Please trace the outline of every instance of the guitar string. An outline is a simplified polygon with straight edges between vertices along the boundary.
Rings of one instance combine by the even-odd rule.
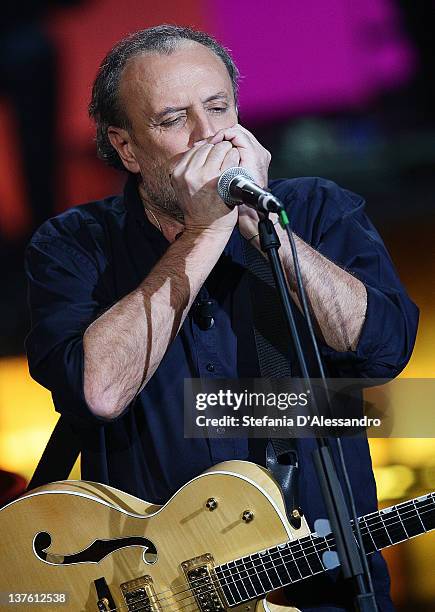
[[[278,563],[274,563],[272,559],[273,555],[279,554],[278,551],[271,553],[267,562],[271,565],[266,569],[266,565],[263,561],[263,567],[256,567],[254,561],[250,560],[253,565],[255,570],[259,569],[260,572],[264,572],[266,575],[268,580],[273,588],[270,590],[274,590],[273,584],[267,574],[268,571],[277,567],[282,567],[286,568],[286,564],[282,561],[286,558],[294,557],[290,560],[295,562],[301,559],[305,559],[310,572],[312,572],[304,577],[297,566],[300,577],[292,580],[289,573],[286,569],[286,571],[291,581],[289,584],[299,581],[319,573],[323,573],[325,570],[323,569],[313,572],[306,555],[321,553],[330,550],[329,544],[334,544],[334,539],[332,535],[330,535],[325,538],[314,537],[314,533],[304,537],[311,540],[310,547],[304,549],[300,543],[300,539],[287,543],[288,548],[298,546],[303,550],[297,552],[302,552],[303,554],[296,557],[292,551],[291,554],[281,555],[282,562]],[[229,587],[237,582],[242,582],[247,578],[256,576],[262,588],[265,589],[259,577],[257,571],[250,575],[247,569],[243,569],[241,573],[240,571],[235,572],[231,569],[231,579],[235,576],[241,576],[230,581],[223,581],[217,577],[218,578],[212,578],[212,583],[222,587],[228,586]],[[195,595],[191,594],[186,597],[178,600],[174,599],[175,605],[184,602],[189,599],[193,599],[194,601],[186,603],[181,606],[177,606],[176,610],[183,610],[187,606],[195,604]],[[161,607],[171,608],[172,604],[165,604],[161,606],[161,601],[170,599],[169,597],[159,598],[159,595],[171,590],[167,589],[166,591],[162,591],[155,595],[157,602]],[[390,526],[400,526],[403,528],[400,521],[391,516]],[[173,592],[173,596],[192,591],[189,587],[188,589]],[[110,610],[110,612],[126,608],[129,606],[121,606]],[[374,532],[385,528],[380,519],[381,527],[370,531]],[[205,591],[201,593],[210,593],[215,590],[212,588]],[[196,579],[190,583],[191,585],[195,582],[199,582],[203,579]],[[327,543],[326,547],[320,546],[320,542]],[[314,544],[314,539],[320,540],[318,545]],[[433,504],[433,498],[432,503],[426,504],[422,507],[426,507]],[[419,512],[418,514],[424,514],[430,511]],[[398,507],[393,507],[391,511],[394,511]],[[240,593],[236,585],[236,588],[240,597]],[[406,502],[408,503],[412,506],[413,502]],[[280,582],[281,580],[277,572],[276,572]],[[285,585],[279,585],[278,589]],[[369,530],[363,527],[364,530],[369,531]],[[242,576],[242,572],[247,575]],[[376,518],[376,515],[370,518]],[[360,520],[364,518],[366,517],[360,517]],[[259,553],[251,553],[255,555]],[[244,561],[242,565],[246,565]],[[218,566],[217,570],[222,566]],[[222,574],[225,570],[221,570]],[[184,585],[188,585],[187,581]],[[239,604],[231,604],[235,606]],[[321,563],[320,557],[319,562]],[[309,552],[311,550],[314,552]]]
[[[182,610],[186,612],[189,606],[194,606],[195,610],[199,610],[199,607],[195,600],[193,594],[189,598],[185,598],[181,600],[176,601],[176,603],[180,603],[188,599],[193,599],[193,601],[186,603],[181,606],[176,606],[172,609],[177,610]],[[290,584],[297,582],[323,572],[324,570],[323,568],[315,572],[314,573],[307,560],[307,564],[309,568],[311,573],[303,577],[301,572],[299,571],[301,577],[291,580]],[[266,589],[265,593],[259,594],[261,595],[256,594],[248,600],[244,600],[242,595],[242,601],[237,602],[233,595],[235,603],[230,605],[238,605],[244,601],[248,601],[255,598],[267,593]],[[233,584],[237,581],[233,581],[233,583],[228,582],[224,583],[221,581],[214,579],[218,586],[225,586],[229,584]],[[119,610],[125,609],[129,606],[120,605],[119,607],[110,609],[110,612],[115,612]],[[264,587],[257,573],[256,573],[259,583],[264,590]],[[144,606],[135,610],[146,610],[147,608],[146,603]],[[273,588],[269,590],[276,590],[273,586],[272,582],[269,577],[268,579],[272,587]],[[278,589],[287,585],[279,585],[276,589]],[[213,592],[214,589],[208,589],[210,590],[205,592]],[[238,581],[242,580],[246,577],[242,577],[237,580]],[[236,586],[236,588],[240,599],[240,593]],[[279,564],[284,566],[286,564]],[[247,594],[249,593],[245,588]],[[329,538],[325,538],[326,541]],[[278,572],[277,574],[278,578],[279,578]],[[255,576],[252,573],[251,576]],[[311,537],[312,533],[311,535],[307,537]],[[264,571],[263,569],[259,571]],[[242,573],[238,572],[240,575]],[[253,591],[255,592],[255,587]]]
[[[297,568],[300,574],[300,578],[293,579],[289,584],[293,584],[291,583],[296,582],[315,575],[319,573],[323,573],[324,569],[319,570],[314,573],[312,569],[307,559],[306,559],[308,567],[311,573],[303,577],[298,567]],[[243,581],[246,577],[250,577],[246,570],[244,570],[247,575],[232,581],[233,582],[224,582],[214,579],[212,580],[221,586],[227,586],[231,584],[235,584],[235,582]],[[181,610],[185,610],[187,606],[194,605],[196,610],[198,607],[194,600],[181,606],[178,606],[174,609]],[[117,610],[126,609],[128,608],[128,606],[122,605],[116,608],[112,608],[109,612],[113,612]],[[175,600],[176,604],[182,602],[187,600],[185,599],[194,599],[195,595],[190,595],[190,596],[180,600]],[[268,579],[272,587],[273,588],[268,590],[273,590],[278,589],[285,585],[280,585],[274,588],[269,576]],[[275,564],[274,566],[273,562],[271,568],[282,566],[285,567],[285,563]],[[329,547],[325,548],[317,548],[317,552],[322,552],[331,548]],[[251,577],[255,575],[258,577],[259,583],[264,590],[264,587],[261,582],[258,576],[257,571],[256,574],[250,574]],[[329,536],[328,538],[323,538],[326,543],[328,540],[334,542],[333,537]],[[300,557],[296,557],[295,559],[307,558],[305,554]],[[306,536],[312,540],[314,534],[310,534],[310,536]],[[267,577],[267,571],[261,568],[260,571],[265,572]],[[214,589],[210,589],[204,593],[215,591]],[[291,543],[293,544],[297,544],[297,540]],[[236,588],[240,597],[240,593],[236,585]],[[147,608],[145,607],[139,609],[145,610]],[[254,597],[260,596],[257,593]],[[263,594],[267,594],[267,590],[263,593]],[[246,602],[246,597],[244,600],[242,596],[242,601],[245,600]],[[158,603],[162,600],[157,599]],[[265,564],[263,562],[264,569],[265,568]],[[237,573],[241,576],[241,572]],[[237,603],[230,605],[238,605]],[[245,589],[247,594],[249,592]],[[180,594],[180,592],[176,593],[174,594]],[[278,578],[279,578],[278,572],[277,574]],[[312,552],[308,554],[313,554]],[[303,552],[306,552],[303,550],[302,548]],[[320,538],[315,538],[318,539]],[[167,607],[169,606],[164,606]]]
[[[318,573],[322,573],[324,570],[322,564],[322,569],[314,572],[311,567],[307,556],[322,553],[331,549],[331,546],[335,544],[334,539],[332,536],[323,539],[318,537],[314,538],[318,541],[316,545],[311,536],[307,536],[307,540],[305,540],[304,544],[310,544],[308,547],[304,548],[300,541],[294,541],[289,548],[290,554],[281,555],[279,551],[273,551],[266,560],[266,563],[262,561],[263,568],[254,562],[262,559],[251,560],[247,561],[253,564],[254,573],[250,573],[246,566],[245,562],[243,562],[244,569],[239,566],[242,571],[233,572],[235,568],[238,570],[236,565],[234,569],[227,568],[232,572],[230,576],[232,580],[225,579],[224,570],[220,569],[220,566],[215,569],[219,569],[222,576],[222,578],[217,577],[211,581],[222,587],[234,585],[240,595],[236,582],[244,582],[247,578],[257,577],[262,589],[264,590],[264,586],[258,575],[260,571],[264,573],[273,588],[265,590],[274,590],[274,588],[280,588],[282,584],[276,587],[274,587],[268,575],[268,573],[271,569],[284,568],[290,579],[290,584],[309,577]],[[296,562],[304,558],[310,573],[304,577],[296,563],[296,568],[301,576],[292,579],[286,568],[285,558],[291,562]],[[178,600],[174,598],[175,603],[178,604],[195,597],[191,594],[186,597]],[[290,548],[296,549],[296,546],[301,549],[297,551],[298,553],[302,552],[304,554],[297,556]],[[281,559],[278,564],[272,557],[280,554]],[[174,593],[174,595],[178,595],[184,592],[190,592],[190,588],[185,591],[179,591]],[[168,598],[158,598],[159,603]],[[213,588],[201,592],[212,592]],[[399,520],[394,523],[398,526],[401,524]],[[282,582],[278,573],[276,572],[279,580]],[[161,607],[169,607],[169,605],[165,604]],[[325,546],[321,545],[321,541],[327,545]],[[316,561],[322,562],[319,557]],[[184,606],[180,606],[179,609],[182,610]],[[308,543],[308,537],[312,541]],[[252,588],[255,591],[251,581]],[[384,529],[382,526],[381,528],[378,529]],[[375,550],[378,550],[377,546]],[[235,576],[241,576],[238,578]],[[244,589],[248,592],[246,588]],[[242,595],[242,600],[244,599]]]
[[[305,537],[311,539],[311,544],[310,548],[308,548],[304,549],[300,543],[300,540],[293,541],[286,544],[289,546],[289,549],[291,545],[294,549],[295,546],[299,546],[303,550],[297,552],[303,552],[303,555],[296,557],[295,558],[294,553],[283,555],[281,553],[281,559],[292,556],[294,561],[305,558],[307,562],[308,567],[309,567],[311,572],[312,572],[311,568],[307,559],[307,554],[312,554],[329,550],[330,547],[322,548],[324,547],[321,548],[315,545],[313,541],[313,533],[308,536]],[[257,568],[261,571],[267,573],[271,569],[282,566],[285,567],[285,563],[279,563],[274,565],[272,558],[273,555],[277,554],[278,551],[271,553],[269,557],[268,563],[272,563],[270,567],[266,569],[266,566],[263,561],[263,568],[260,568],[256,567],[254,561],[250,560],[250,561],[254,566],[255,571]],[[258,575],[258,573],[253,574],[249,574],[247,570],[246,569],[242,570],[246,573],[246,576],[242,576],[242,577],[232,581],[226,581],[225,583],[221,582],[222,586],[229,586],[230,584],[234,584],[237,582],[242,581],[246,578],[252,576]],[[167,591],[162,591],[155,595],[159,604],[165,599],[170,599],[168,598],[159,598],[159,594],[160,595],[168,591],[170,591],[170,589],[165,590]],[[173,591],[172,597],[179,595],[185,592],[189,592],[191,588],[183,590],[174,592]],[[196,597],[193,595],[189,595],[188,597],[176,600],[177,599],[174,599],[175,603],[180,603],[188,599]],[[389,518],[393,519],[393,520],[389,522],[392,523],[398,526],[400,525],[401,521],[396,518],[392,517]],[[328,542],[334,543],[334,540],[332,536],[330,536],[322,540],[326,543],[330,543]],[[381,523],[381,527],[374,530],[371,531],[378,531],[376,530],[384,529],[383,521],[382,520],[378,521]],[[192,580],[191,585],[193,584],[193,587],[195,582],[200,582],[201,580],[202,579],[197,579],[193,581]],[[241,577],[241,572],[238,572],[235,574],[231,569],[232,573],[231,578],[235,575],[239,574]],[[303,579],[302,574],[301,578],[297,578],[296,582],[297,581]],[[204,591],[207,593],[208,592],[213,592],[213,588],[208,591]],[[407,502],[407,504],[413,505],[413,502]],[[264,588],[260,580],[259,582],[262,587],[263,588]],[[431,504],[426,504],[426,507],[433,504],[429,503]],[[371,517],[372,519],[377,517],[376,516],[376,515]],[[308,551],[312,549],[315,552],[310,552]],[[189,605],[191,604],[186,604],[179,609],[182,609],[185,605]],[[393,510],[398,508],[394,508],[394,506],[391,511],[395,511]],[[369,530],[363,527],[366,531],[370,531]],[[323,539],[321,538],[315,538],[321,540]],[[297,568],[300,574],[301,574],[300,570]],[[188,585],[187,581],[186,583],[185,582],[186,586]],[[163,606],[168,608],[168,605]],[[365,517],[361,517],[360,520],[364,518]],[[424,512],[419,513],[422,514],[426,512]],[[268,579],[270,583],[270,579],[268,578]],[[219,583],[219,579],[217,582]],[[244,562],[243,565],[245,565]],[[214,581],[216,581],[215,578]],[[403,524],[402,527],[403,529]],[[406,529],[405,532],[406,534]],[[254,554],[256,553],[251,553]],[[305,576],[308,577],[310,576]]]
[[[267,560],[268,568],[262,560],[263,568],[256,564],[252,559],[250,560],[256,573],[258,569],[262,571],[266,570],[266,575],[269,570],[274,568],[273,556],[276,556],[278,553],[281,557],[281,563],[277,564],[278,567],[285,564],[282,563],[283,558],[292,556],[295,563],[297,560],[305,558],[308,567],[311,572],[311,568],[307,558],[307,554],[312,554],[322,552],[328,549],[323,547],[319,548],[320,541],[317,544],[317,546],[314,544],[313,539],[309,536],[311,543],[310,547],[304,548],[300,543],[300,541],[296,541],[292,542],[288,548],[290,550],[290,554],[282,555],[281,551],[276,551],[270,554]],[[237,591],[238,591],[236,583],[237,582],[251,576],[253,576],[256,574],[250,574],[247,570],[244,561],[243,564],[243,572],[246,573],[246,576],[242,576],[240,571],[238,573],[242,578],[232,580],[232,584],[235,584]],[[172,594],[176,603],[180,603],[194,596],[190,595],[186,598],[179,599],[175,599],[175,596],[182,594],[183,591],[179,591]],[[392,517],[393,521],[389,520],[390,526],[392,522],[395,526],[399,526],[404,527],[401,524],[400,517],[398,521]],[[328,544],[334,544],[334,538],[325,538],[324,542]],[[296,550],[296,547],[302,549],[296,551],[304,553],[296,557],[292,549]],[[377,529],[384,529],[384,526],[380,520],[381,526]],[[229,585],[231,582],[227,580],[223,585]],[[234,573],[231,569],[231,578],[234,578]],[[161,598],[157,600],[162,603],[165,598]],[[264,587],[260,580],[260,584],[264,590]],[[190,588],[186,590],[190,593]],[[301,573],[298,567],[297,568],[300,574]],[[303,543],[308,544],[308,542],[306,541]],[[261,560],[262,559],[257,559],[256,561]],[[391,543],[392,543],[391,537],[390,539]],[[225,577],[224,573],[222,577]],[[192,581],[193,584],[196,581]],[[375,548],[377,549],[376,543]],[[408,535],[406,531],[404,532]],[[271,580],[268,578],[269,582]]]
[[[304,537],[303,539],[308,538],[311,540],[311,544],[310,548],[304,549],[300,543],[300,540],[298,540],[287,543],[288,547],[294,546],[298,545],[302,549],[303,555],[295,557],[293,553],[290,555],[281,555],[281,559],[282,558],[293,556],[293,561],[304,558],[306,559],[309,570],[310,568],[311,575],[315,575],[312,570],[308,561],[306,558],[307,554],[312,554],[329,550],[329,547],[324,548],[316,547],[313,541],[313,534]],[[364,520],[367,522],[368,519],[372,521],[374,519],[381,524],[381,527],[374,529],[369,529],[366,527],[362,526],[362,530],[369,533],[380,530],[385,528],[387,522],[382,519],[382,515],[376,513],[365,517],[360,517],[360,521]],[[401,525],[401,517],[398,511],[398,508],[397,506],[391,508],[390,512],[384,513],[388,518],[393,519],[389,521],[389,526],[396,525]],[[220,585],[224,586],[228,586],[237,582],[242,581],[247,577],[254,576],[256,575],[258,578],[258,573],[253,574],[249,574],[245,568],[244,572],[246,572],[246,576],[242,576],[240,571],[236,573],[241,576],[241,577],[231,582],[227,581],[223,582],[219,580],[213,579],[213,582],[217,582],[219,586]],[[267,577],[267,571],[272,568],[281,566],[285,567],[285,563],[274,564],[272,560],[272,556],[276,554],[276,552],[270,553],[270,558],[268,562],[271,563],[271,567],[266,569],[264,562],[263,563],[264,569],[259,570],[265,572]],[[415,507],[415,500],[412,500],[403,504],[400,508],[404,508],[407,506],[413,506],[413,513],[415,512],[418,516],[425,513],[429,512],[431,510],[427,511],[419,512]],[[434,494],[430,494],[429,503],[423,505],[421,509],[429,506],[433,506],[434,499],[433,498]],[[162,591],[155,595],[159,604],[165,599],[169,598],[160,598],[159,600],[159,595],[163,594],[166,591]],[[190,596],[179,600],[175,600],[176,604],[183,602],[187,599],[194,598],[194,595],[190,595]],[[114,612],[117,610],[126,609],[129,607],[122,605],[110,610]],[[389,517],[388,516],[389,513],[394,511],[398,512],[398,517]],[[179,608],[176,608],[181,610],[186,608],[186,606],[195,604],[195,601],[190,602],[192,603],[185,604]],[[173,592],[173,596],[181,594],[184,592],[188,592],[191,589],[187,589],[183,591]],[[330,538],[324,538],[325,543],[328,543],[328,540],[333,542],[333,538],[329,537]],[[303,577],[301,573],[301,578],[292,581],[293,583],[310,576]],[[406,514],[410,514],[410,512],[402,513],[403,518]],[[249,561],[254,565],[254,570],[256,568],[253,560]],[[320,573],[325,570],[320,570],[314,573]],[[402,523],[401,527],[407,533]],[[259,583],[264,588],[262,584],[259,578]],[[315,552],[307,552],[311,549]],[[210,589],[209,592],[213,592],[213,589]],[[268,577],[268,579],[272,586],[272,583]],[[323,539],[318,537],[315,539]],[[165,590],[170,592],[170,589]],[[196,581],[192,581],[191,584],[195,582]],[[186,586],[189,584],[185,582]],[[232,578],[234,573],[232,573]],[[201,579],[196,580],[200,581]]]
[[[287,543],[288,548],[291,553],[282,555],[279,551],[275,551],[271,553],[266,561],[271,566],[266,568],[265,564],[263,562],[263,568],[257,566],[256,568],[254,561],[250,560],[250,561],[254,566],[254,570],[267,571],[274,568],[273,557],[275,555],[279,555],[283,559],[293,557],[291,560],[295,561],[306,558],[308,554],[314,554],[317,552],[323,552],[329,549],[331,547],[321,548],[317,547],[313,542],[311,535],[305,537],[312,539],[309,548],[302,548],[301,540],[297,540]],[[247,575],[232,581],[228,581],[224,583],[224,586],[237,582],[251,576],[255,576],[255,574],[249,574],[248,569],[242,569],[243,572],[246,572]],[[381,521],[378,522],[382,525],[375,529],[370,530],[363,526],[362,530],[365,536],[368,532],[370,534],[385,528]],[[389,520],[389,527],[394,526],[400,526],[402,527],[400,518],[389,517],[394,520]],[[334,543],[334,540],[332,536],[324,539],[317,537],[318,540],[326,543]],[[188,589],[172,592],[172,598],[185,592],[190,592],[190,588],[186,588]],[[299,547],[303,549],[297,552],[302,552],[303,554],[299,556],[295,556],[291,548],[295,548]],[[164,598],[158,597],[166,592],[170,590],[169,588],[168,590],[160,592],[155,596],[159,598],[158,601],[161,602],[168,598]],[[195,597],[191,594],[189,597],[175,600],[176,603],[181,602],[190,597]],[[238,574],[241,575],[241,571],[236,573],[232,570],[229,570],[232,572],[231,577],[232,577]],[[195,586],[194,582],[199,582],[202,580],[200,579],[195,580],[190,583],[191,585]],[[279,563],[275,566],[285,565],[283,563]],[[420,512],[421,515],[425,512]],[[307,560],[308,567],[310,567],[308,562]],[[185,582],[186,586],[189,584]],[[306,540],[304,543],[308,543]],[[244,561],[242,565],[245,565]],[[285,550],[284,548],[280,550]]]
[[[395,526],[401,526],[401,518],[405,518],[406,514],[411,514],[411,512],[406,512],[400,517],[393,516],[388,518],[388,522],[379,518],[377,522],[380,526],[375,528],[374,525],[369,527],[367,526],[361,525],[361,530],[364,536],[385,529],[386,526],[390,527]],[[196,581],[200,582],[203,579],[199,578],[191,581],[191,583],[185,582],[183,586],[190,587],[185,590],[177,591],[173,592],[171,589],[167,589],[156,594],[156,597],[158,597],[166,592],[171,592],[172,594],[170,597],[181,594],[190,590],[191,585],[195,586]],[[287,542],[286,545],[295,547],[298,546],[301,539]],[[308,554],[314,554],[308,550],[314,550],[315,546],[311,545],[310,549],[304,549],[304,552],[308,552]],[[273,560],[272,556],[278,554],[278,550],[270,554],[270,560]],[[295,560],[303,559],[304,555],[295,557]],[[422,508],[434,505],[433,504],[433,500],[432,502],[422,507]],[[281,558],[291,556],[290,554],[284,555],[280,554]],[[360,521],[365,520],[365,517],[360,517]],[[309,536],[303,536],[302,540],[306,537],[311,537]],[[158,601],[162,601],[166,598],[162,598]],[[372,520],[377,516],[372,516]],[[424,512],[420,512],[420,514],[424,514]],[[416,512],[414,509],[412,513]]]

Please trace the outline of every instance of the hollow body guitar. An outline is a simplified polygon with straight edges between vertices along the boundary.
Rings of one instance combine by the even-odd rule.
[[[230,461],[216,465],[184,486],[163,506],[153,505],[110,487],[84,481],[65,481],[51,484],[34,490],[0,510],[1,563],[0,589],[3,599],[0,609],[47,609],[80,612],[111,611],[184,612],[221,612],[229,608],[246,612],[269,610],[273,612],[296,610],[283,597],[282,588],[325,571],[336,555],[332,534],[311,534],[303,517],[296,530],[287,521],[280,488],[267,470],[249,462]],[[431,493],[391,508],[362,517],[359,521],[367,552],[373,552],[435,528],[435,494]]]

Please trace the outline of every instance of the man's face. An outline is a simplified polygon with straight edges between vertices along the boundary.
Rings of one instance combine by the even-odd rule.
[[[204,46],[190,41],[169,55],[145,54],[133,58],[127,65],[123,73],[120,90],[120,98],[131,124],[125,144],[120,151],[124,164],[132,172],[141,173],[145,197],[153,204],[173,214],[179,213],[174,191],[170,182],[170,172],[180,157],[198,141],[211,137],[220,129],[230,127],[238,122],[231,81],[226,68],[222,61]]]

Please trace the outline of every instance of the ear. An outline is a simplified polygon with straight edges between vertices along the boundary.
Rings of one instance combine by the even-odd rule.
[[[125,168],[132,173],[136,174],[140,172],[140,168],[133,150],[132,139],[127,130],[113,126],[108,126],[108,136],[111,143],[117,152]]]

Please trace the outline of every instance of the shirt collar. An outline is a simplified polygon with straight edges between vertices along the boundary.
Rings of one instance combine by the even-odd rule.
[[[128,213],[138,220],[143,224],[145,222],[150,223],[145,212],[143,203],[140,197],[137,182],[137,175],[129,173],[127,180],[124,187],[124,203]]]
[[[124,204],[128,215],[141,228],[148,240],[158,248],[161,255],[170,244],[160,230],[149,220],[139,193],[137,181],[137,175],[129,174],[124,189]]]

